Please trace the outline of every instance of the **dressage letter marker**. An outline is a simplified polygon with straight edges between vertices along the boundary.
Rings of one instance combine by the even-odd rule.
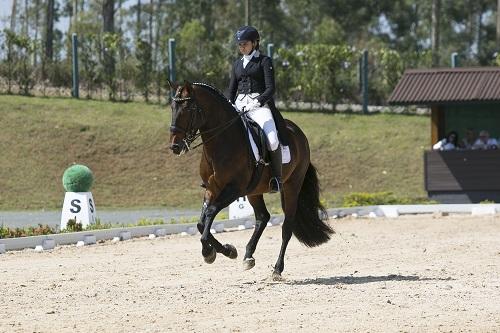
[[[67,228],[68,222],[69,220],[73,220],[77,223],[81,223],[83,228],[87,227],[90,224],[96,224],[96,213],[94,201],[93,197],[91,192],[66,192],[62,211],[60,229],[62,230]]]
[[[74,224],[74,228],[76,228],[76,224],[81,224],[82,228],[86,227],[90,224],[96,224],[96,212],[94,200],[90,189],[93,183],[93,175],[90,169],[83,165],[76,164],[66,169],[62,178],[63,186],[66,191],[61,218],[60,229],[63,230],[68,227],[68,221]]]
[[[229,218],[231,219],[235,219],[247,217],[253,215],[254,213],[253,209],[249,202],[248,203],[247,197],[241,197],[229,205]]]

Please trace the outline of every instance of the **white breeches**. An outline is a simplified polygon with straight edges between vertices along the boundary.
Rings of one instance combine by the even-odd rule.
[[[279,146],[279,142],[276,128],[275,123],[270,109],[266,104],[249,112],[247,115],[261,127],[267,136],[269,148],[272,151],[276,150]],[[237,107],[240,111],[243,111],[245,106],[253,99],[260,95],[257,93],[253,93],[247,95],[243,94],[239,94],[236,99],[235,103]]]

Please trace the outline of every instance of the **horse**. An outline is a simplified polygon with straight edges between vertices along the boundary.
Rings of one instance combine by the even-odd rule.
[[[268,185],[271,175],[270,166],[262,166],[260,179],[254,180],[257,166],[250,151],[246,129],[241,117],[244,112],[239,113],[222,93],[212,86],[202,83],[191,83],[187,81],[180,85],[169,82],[173,94],[171,106],[172,110],[172,117],[170,129],[170,148],[174,154],[181,155],[196,147],[190,146],[200,136],[203,149],[199,170],[205,190],[201,214],[197,227],[201,234],[202,254],[206,263],[213,263],[218,252],[234,260],[238,255],[236,248],[230,244],[221,244],[210,232],[211,226],[216,215],[224,208],[237,199],[246,195],[254,211],[256,223],[253,233],[246,247],[243,263],[245,271],[255,266],[254,254],[259,240],[271,217],[264,202],[263,194],[269,191]],[[280,193],[284,220],[282,226],[282,240],[280,252],[272,273],[273,280],[280,280],[284,267],[284,258],[286,249],[293,233],[302,244],[308,247],[315,247],[328,241],[334,232],[327,222],[328,215],[320,201],[317,171],[310,160],[310,150],[307,138],[300,128],[290,120],[285,120],[288,133],[291,161],[283,166],[283,188]]]

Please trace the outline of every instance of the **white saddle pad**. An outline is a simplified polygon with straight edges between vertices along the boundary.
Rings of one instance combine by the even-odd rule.
[[[291,158],[290,149],[289,151],[289,146],[281,146],[280,144],[282,155],[282,164],[286,164],[290,162]],[[247,131],[254,156],[257,161],[259,161],[260,157],[259,152],[252,135],[251,134],[249,130],[247,130]]]

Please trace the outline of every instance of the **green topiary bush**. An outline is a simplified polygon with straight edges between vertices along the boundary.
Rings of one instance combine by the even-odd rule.
[[[92,186],[94,178],[91,170],[87,166],[76,164],[66,169],[64,173],[62,178],[64,189],[68,192],[88,192]]]

